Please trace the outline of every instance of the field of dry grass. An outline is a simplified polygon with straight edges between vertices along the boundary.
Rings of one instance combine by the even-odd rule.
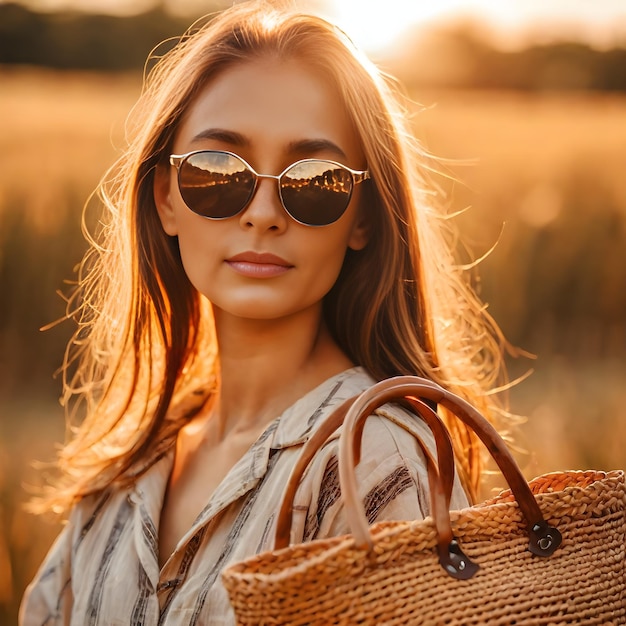
[[[528,476],[560,468],[625,467],[626,421],[626,176],[626,98],[622,96],[449,92],[414,94],[425,107],[415,118],[415,128],[429,150],[449,160],[438,162],[451,178],[438,177],[452,211],[470,207],[458,220],[475,256],[480,256],[500,238],[496,251],[480,266],[482,292],[509,339],[537,355],[537,359],[510,362],[513,376],[534,368],[535,374],[511,392],[512,409],[528,418],[518,435],[519,457]],[[11,624],[24,587],[58,529],[20,511],[24,483],[35,479],[29,464],[35,459],[49,459],[63,434],[63,415],[55,400],[59,387],[48,382],[59,362],[64,330],[37,335],[37,329],[63,310],[55,291],[68,278],[81,250],[78,225],[80,207],[122,144],[124,117],[140,90],[138,76],[101,76],[0,70],[0,280],[0,486],[0,624]]]

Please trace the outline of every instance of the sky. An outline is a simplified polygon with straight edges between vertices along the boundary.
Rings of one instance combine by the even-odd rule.
[[[519,47],[527,43],[546,42],[555,38],[581,40],[601,48],[619,45],[626,46],[626,0],[291,0],[297,6],[320,13],[338,23],[356,43],[370,52],[386,51],[405,31],[421,26],[469,17],[485,23],[495,42],[505,48]],[[116,13],[140,12],[154,5],[156,0],[21,0],[32,7],[50,10],[69,8]],[[207,4],[206,0],[162,0],[164,4],[176,11],[199,15]]]
[[[363,0],[335,0],[332,9],[351,35],[371,49],[384,48],[402,33],[407,27],[470,17],[483,22],[488,26],[497,42],[504,47],[516,47],[525,43],[529,37],[535,40],[550,40],[555,38],[568,38],[581,39],[599,47],[607,47],[620,42],[626,46],[626,0],[381,0],[374,2]]]

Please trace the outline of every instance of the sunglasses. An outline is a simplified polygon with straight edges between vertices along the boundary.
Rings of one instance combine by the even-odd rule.
[[[266,178],[275,179],[278,183],[279,198],[284,209],[296,221],[307,226],[325,226],[338,220],[347,209],[355,186],[370,177],[369,171],[358,171],[331,160],[306,159],[295,162],[277,176],[257,173],[244,159],[229,151],[202,150],[180,155],[170,155],[170,163],[177,168],[179,189],[183,200],[189,209],[200,216],[211,219],[224,219],[232,217],[243,211],[253,198],[259,179]]]

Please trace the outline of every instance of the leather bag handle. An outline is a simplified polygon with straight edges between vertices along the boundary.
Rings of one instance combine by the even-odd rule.
[[[401,376],[380,381],[359,395],[346,414],[343,429],[339,439],[339,474],[347,520],[358,546],[371,546],[372,542],[365,513],[359,501],[357,487],[353,469],[355,460],[355,427],[362,433],[362,422],[375,410],[387,402],[404,398],[421,398],[430,400],[445,407],[474,431],[484,444],[505,478],[519,506],[526,523],[529,537],[529,551],[539,556],[550,556],[562,542],[561,534],[556,528],[550,527],[544,519],[538,504],[509,449],[494,427],[468,402],[428,380],[412,376]]]
[[[438,461],[434,460],[421,438],[404,423],[394,421],[414,436],[424,452],[428,472],[432,514],[437,532],[440,563],[449,574],[458,578],[470,578],[478,568],[462,552],[452,535],[449,510],[454,474],[454,456],[448,431],[437,414],[422,399],[431,400],[445,407],[470,427],[485,444],[507,481],[525,519],[529,535],[529,551],[540,556],[550,556],[562,541],[558,530],[547,525],[528,485],[505,443],[492,425],[469,403],[429,380],[413,376],[402,376],[380,381],[355,398],[348,399],[326,419],[304,446],[289,479],[277,520],[275,547],[280,548],[289,545],[294,497],[303,474],[315,454],[343,422],[344,426],[339,438],[339,476],[348,524],[358,546],[371,548],[372,542],[368,524],[362,504],[359,500],[354,468],[360,460],[361,440],[365,419],[381,406],[390,401],[405,401],[429,426],[435,438]]]
[[[453,446],[447,429],[435,411],[425,403],[415,398],[405,398],[411,409],[427,423],[434,435],[438,459],[443,471],[440,473],[438,463],[433,457],[431,452],[418,433],[403,421],[391,420],[412,435],[421,448],[425,458],[428,476],[431,511],[438,539],[439,562],[449,574],[457,578],[467,579],[477,571],[478,567],[461,550],[454,538],[449,513],[449,508],[455,471]],[[315,454],[343,422],[347,412],[358,396],[355,396],[342,404],[326,419],[303,448],[289,479],[277,520],[275,543],[275,549],[286,547],[289,543],[293,511],[293,500],[303,474]],[[361,449],[361,437],[365,419],[361,419],[355,426],[353,442],[354,446],[353,451],[355,458],[354,466],[359,464]]]

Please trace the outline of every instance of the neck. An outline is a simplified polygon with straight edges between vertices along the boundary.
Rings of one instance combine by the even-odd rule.
[[[262,429],[298,399],[328,378],[353,365],[332,339],[322,320],[321,306],[280,320],[244,320],[225,315],[218,310],[214,312],[220,357],[220,378],[219,391],[212,406],[222,437],[230,432]]]

